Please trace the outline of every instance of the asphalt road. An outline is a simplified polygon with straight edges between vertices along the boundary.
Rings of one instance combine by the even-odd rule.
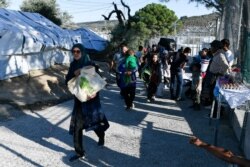
[[[189,144],[189,139],[191,135],[195,135],[211,144],[213,140],[214,126],[208,126],[208,119],[204,116],[209,112],[208,108],[201,111],[193,111],[189,108],[191,101],[187,99],[178,103],[169,99],[169,94],[167,90],[164,93],[164,98],[158,99],[153,103],[146,103],[145,91],[142,83],[139,82],[135,102],[135,108],[131,111],[125,111],[124,101],[120,97],[118,88],[114,85],[111,85],[101,92],[102,106],[106,114],[111,126],[106,133],[106,141],[104,147],[97,147],[97,136],[92,132],[84,132],[84,144],[87,156],[85,160],[72,163],[68,161],[69,156],[74,153],[72,138],[68,133],[69,122],[73,104],[73,100],[33,113],[26,111],[25,114],[13,120],[0,122],[0,167],[17,167],[40,166],[54,167],[75,166],[95,166],[140,167],[151,167],[155,166],[164,167],[225,167],[229,165],[214,157],[205,151]],[[238,143],[231,128],[228,123],[226,118],[223,119],[220,127],[218,144],[239,154]]]

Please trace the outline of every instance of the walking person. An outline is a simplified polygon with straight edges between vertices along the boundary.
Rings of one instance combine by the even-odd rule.
[[[126,109],[127,111],[135,107],[133,102],[135,97],[136,87],[136,72],[138,68],[138,63],[137,59],[133,50],[128,50],[125,62],[125,67],[124,78],[124,88],[123,88],[125,104],[126,104]]]
[[[118,53],[115,54],[112,61],[111,62],[111,69],[114,69],[116,73],[116,81],[117,85],[120,89],[120,95],[123,97],[124,94],[123,93],[122,88],[121,90],[122,84],[121,86],[122,82],[122,75],[123,75],[120,71],[119,69],[122,64],[123,66],[124,62],[125,64],[126,54],[128,50],[128,47],[125,45],[121,45]]]
[[[150,71],[150,78],[147,90],[147,101],[150,102],[155,101],[155,96],[157,89],[158,85],[161,83],[162,77],[161,65],[159,61],[159,59],[157,53],[153,53],[155,54],[152,54],[152,59],[148,65],[148,67],[147,67]]]
[[[75,97],[74,98],[74,105],[72,114],[71,119],[69,132],[73,137],[74,146],[76,154],[74,156],[70,157],[69,161],[72,162],[79,159],[84,158],[85,154],[85,151],[82,143],[83,129],[88,130],[93,130],[99,138],[98,145],[103,146],[104,145],[105,131],[109,128],[109,124],[105,116],[101,111],[101,106],[99,94],[98,92],[97,94],[91,97],[88,97],[88,100],[86,102],[82,102]],[[72,52],[74,59],[70,64],[68,72],[66,76],[66,85],[70,79],[80,76],[80,70],[85,66],[94,65],[86,53],[84,48],[82,44],[75,44],[72,48]]]
[[[174,100],[179,101],[183,100],[181,96],[182,95],[183,79],[183,72],[185,65],[188,61],[188,54],[192,53],[191,52],[191,49],[188,47],[187,47],[177,56],[179,57],[174,58],[173,62],[171,63],[170,74],[171,72],[170,85],[170,89],[171,99],[176,99]],[[174,94],[175,87],[177,87],[176,90],[176,94]],[[175,79],[177,79],[177,84],[175,84]]]

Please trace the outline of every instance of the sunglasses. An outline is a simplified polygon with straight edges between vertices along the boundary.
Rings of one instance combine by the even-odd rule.
[[[78,54],[82,51],[78,50],[73,50],[72,53],[76,53]]]

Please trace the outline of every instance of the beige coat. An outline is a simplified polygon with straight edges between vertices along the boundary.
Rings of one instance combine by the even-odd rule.
[[[211,63],[209,70],[211,73],[223,75],[228,71],[229,67],[229,65],[224,53],[225,52],[221,49],[219,50],[215,53],[214,52],[214,56]]]

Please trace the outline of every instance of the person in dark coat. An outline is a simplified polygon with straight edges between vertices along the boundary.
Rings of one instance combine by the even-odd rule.
[[[191,49],[188,47],[186,47],[182,53],[176,55],[172,63],[171,64],[170,72],[171,74],[170,85],[170,89],[171,99],[175,99],[176,101],[180,101],[182,100],[181,95],[182,95],[183,77],[183,70],[185,66],[185,65],[188,61],[188,57],[186,56],[191,53]],[[176,93],[174,96],[174,92],[176,86]],[[175,79],[177,80],[177,84],[175,84]]]
[[[109,124],[103,112],[101,112],[101,106],[99,94],[98,92],[97,94],[91,97],[88,97],[88,101],[84,102],[79,101],[75,96],[74,99],[74,105],[72,114],[71,119],[69,132],[73,137],[74,146],[76,154],[69,159],[71,162],[84,157],[85,155],[85,151],[82,143],[83,129],[87,130],[93,130],[99,138],[98,145],[102,146],[104,143],[105,131],[109,128]],[[66,76],[66,85],[70,79],[80,76],[80,70],[85,66],[91,65],[95,66],[93,62],[91,61],[84,48],[82,44],[75,44],[72,48],[72,52],[74,59],[70,64],[68,72]]]
[[[147,90],[147,101],[150,102],[154,101],[155,100],[155,96],[157,89],[158,86],[161,82],[162,78],[161,65],[159,61],[158,55],[157,53],[153,53],[152,55],[152,59],[149,64],[148,67],[150,71],[151,75],[150,74],[150,79]]]

